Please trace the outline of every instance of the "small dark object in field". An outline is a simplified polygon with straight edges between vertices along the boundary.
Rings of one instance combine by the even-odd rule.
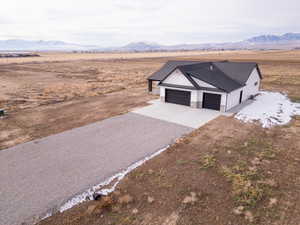
[[[4,117],[5,116],[5,112],[4,109],[0,109],[0,117]]]
[[[93,199],[96,200],[100,200],[103,196],[103,195],[98,193],[94,193],[93,195]]]

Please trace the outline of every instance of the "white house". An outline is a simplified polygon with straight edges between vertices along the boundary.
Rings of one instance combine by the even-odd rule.
[[[227,61],[213,62],[185,61],[168,61],[163,67],[148,78],[150,93],[152,90],[152,82],[157,80],[160,91],[160,101],[190,106],[196,108],[205,108],[217,110],[224,112],[234,107],[258,93],[262,76],[258,66],[256,63],[248,62],[231,62]]]

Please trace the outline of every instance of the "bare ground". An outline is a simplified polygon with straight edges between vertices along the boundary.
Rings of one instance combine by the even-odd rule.
[[[285,92],[295,101],[300,101],[300,51],[226,51],[222,52],[181,52],[161,53],[87,54],[57,53],[46,53],[41,57],[17,59],[13,58],[9,60],[0,59],[0,108],[4,108],[8,112],[8,116],[0,121],[0,149],[2,149],[37,138],[46,136],[119,114],[146,103],[152,96],[148,96],[146,78],[168,60],[177,59],[210,60],[221,60],[254,61],[258,62],[264,77],[261,87],[265,89]]]
[[[300,187],[299,173],[300,161],[300,130],[299,117],[295,118],[292,123],[286,126],[264,129],[254,124],[244,124],[232,118],[222,117],[197,130],[173,146],[166,152],[142,166],[125,178],[114,194],[99,201],[91,201],[80,205],[62,214],[58,214],[41,222],[41,225],[60,224],[163,224],[167,225],[184,224],[254,224],[299,225],[300,217],[299,193]],[[33,61],[1,62],[0,71],[0,108],[5,108],[8,112],[8,116],[0,120],[0,149],[83,125],[122,113],[142,105],[155,96],[147,94],[146,77],[157,69],[166,61],[175,58],[164,53],[151,58],[147,54],[142,58],[111,56],[84,57],[75,55],[69,56],[49,56],[48,60],[37,62]],[[240,52],[225,52],[182,54],[180,59],[255,61],[259,63],[264,77],[262,84],[264,89],[285,92],[295,101],[300,101],[300,51],[242,51]]]
[[[264,129],[254,124],[244,124],[232,118],[220,117],[182,139],[172,146],[165,152],[135,170],[123,180],[114,193],[100,200],[83,203],[66,212],[57,214],[43,221],[38,225],[67,224],[81,225],[142,224],[165,225],[224,224],[258,224],[265,225],[272,224],[299,225],[300,217],[300,182],[299,178],[300,148],[300,127],[299,118],[295,119],[289,126]]]

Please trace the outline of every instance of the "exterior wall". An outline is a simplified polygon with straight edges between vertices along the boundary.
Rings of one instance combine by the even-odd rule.
[[[216,88],[216,87],[209,84],[196,78],[192,77],[193,80],[201,87],[203,87]]]
[[[255,68],[252,72],[248,79],[246,83],[246,85],[243,89],[243,96],[242,101],[249,99],[251,95],[256,95],[258,93],[260,85],[260,78],[257,69]],[[257,82],[257,85],[254,84]]]
[[[191,93],[191,107],[195,108],[199,108],[199,100],[198,102],[199,91],[195,90],[194,89]]]
[[[162,83],[169,84],[180,85],[185,86],[189,86],[193,87],[192,83],[179,71],[181,70],[176,69],[173,73],[168,76]]]
[[[162,102],[165,102],[165,90],[167,89],[171,89],[178,90],[187,91],[191,92],[191,107],[194,108],[202,108],[203,98],[203,93],[210,93],[217,94],[221,95],[221,106],[220,111],[225,112],[226,106],[226,100],[227,94],[222,92],[205,91],[195,90],[191,90],[183,89],[179,88],[167,87],[160,86],[160,98]]]
[[[207,93],[220,94],[221,96],[221,111],[225,112],[230,109],[239,104],[240,95],[240,91],[243,90],[243,94],[242,101],[249,99],[251,95],[254,95],[258,93],[260,85],[260,78],[257,69],[254,69],[249,77],[248,81],[247,81],[245,86],[239,89],[235,90],[230,93],[209,91],[191,90],[183,89],[179,88],[167,87],[159,86],[160,90],[160,95],[161,101],[165,101],[165,89],[173,89],[187,91],[191,91],[191,107],[198,108],[202,108],[203,100],[203,92]],[[162,83],[174,84],[178,85],[193,86],[190,82],[179,70],[175,71]],[[200,86],[205,87],[214,87],[204,82],[193,78]],[[254,84],[257,82],[257,85]]]
[[[163,102],[165,102],[165,87],[160,86],[160,100]]]
[[[228,110],[235,106],[239,104],[240,92],[242,89],[243,91],[243,88],[239,88],[239,89],[233,91],[229,93],[228,92],[227,99],[227,105],[226,110]]]
[[[239,104],[240,95],[240,91],[243,90],[242,102],[250,98],[252,96],[250,95],[255,95],[258,93],[260,85],[260,78],[257,69],[255,68],[252,72],[247,81],[245,86],[239,89],[235,90],[228,94],[227,105],[226,110],[228,110]],[[257,85],[254,84],[257,82]]]
[[[155,95],[160,95],[160,89],[158,85],[159,81],[152,81],[152,91],[149,92],[150,94]]]

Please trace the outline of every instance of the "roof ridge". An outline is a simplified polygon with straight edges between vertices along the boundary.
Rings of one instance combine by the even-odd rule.
[[[206,64],[211,62],[203,62],[199,61],[199,63],[192,64],[188,65],[179,65],[176,67],[180,68],[179,67],[185,68],[184,67],[194,66],[200,64]]]
[[[240,85],[245,85],[232,78],[224,71],[215,64],[217,62],[210,62],[220,71],[229,79]]]

